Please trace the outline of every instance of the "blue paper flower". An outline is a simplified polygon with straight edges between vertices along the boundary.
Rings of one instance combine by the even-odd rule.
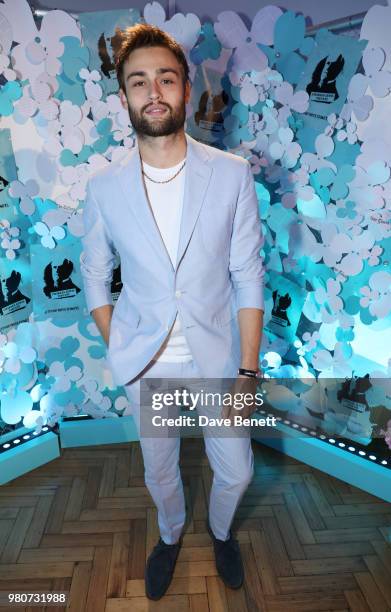
[[[51,249],[55,248],[56,244],[55,240],[60,240],[65,237],[66,233],[63,227],[58,226],[54,226],[50,229],[44,222],[36,222],[33,227],[37,234],[41,236],[41,244],[46,247]]]

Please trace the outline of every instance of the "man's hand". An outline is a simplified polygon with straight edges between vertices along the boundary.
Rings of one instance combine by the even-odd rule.
[[[92,310],[91,314],[107,346],[108,346],[109,342],[109,338],[110,332],[111,322],[113,311],[113,305],[106,304],[108,305],[103,305],[97,308]]]
[[[229,392],[231,395],[232,400],[230,405],[224,405],[221,413],[221,417],[230,419],[231,425],[233,424],[235,415],[239,415],[243,418],[247,418],[255,411],[257,407],[255,403],[255,395],[257,391],[258,380],[259,379],[239,374]],[[237,401],[238,405],[235,407]]]

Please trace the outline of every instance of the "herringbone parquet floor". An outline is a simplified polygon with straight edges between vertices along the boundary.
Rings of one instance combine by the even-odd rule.
[[[239,509],[233,526],[240,543],[246,574],[245,586],[236,592],[225,588],[217,575],[210,538],[205,529],[208,495],[212,476],[201,439],[182,440],[181,460],[182,474],[189,509],[186,533],[170,589],[162,601],[150,602],[144,595],[144,561],[158,538],[156,512],[143,480],[143,465],[139,443],[62,450],[61,457],[0,488],[0,591],[69,591],[68,611],[140,612],[147,610],[163,610],[167,612],[225,612],[266,611],[270,612],[323,611],[385,612],[391,610],[391,557],[390,546],[391,505],[257,443],[253,443],[256,460],[256,473]],[[59,607],[25,607],[32,611],[45,610],[59,612]]]

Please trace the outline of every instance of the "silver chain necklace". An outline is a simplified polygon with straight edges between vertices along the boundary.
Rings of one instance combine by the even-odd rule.
[[[180,168],[174,175],[174,176],[167,180],[159,181],[153,179],[146,174],[142,164],[142,173],[146,178],[155,183],[162,184],[167,183],[171,181],[177,177],[184,167],[186,163],[186,159]]]

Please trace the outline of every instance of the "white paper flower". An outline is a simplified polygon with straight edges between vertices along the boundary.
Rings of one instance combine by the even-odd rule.
[[[381,272],[376,272],[369,278],[369,286],[364,286],[359,290],[364,297],[360,299],[360,303],[363,307],[369,306],[369,310],[372,315],[381,318],[386,318],[391,312],[391,274],[385,271]]]
[[[85,81],[84,89],[87,99],[94,100],[100,100],[102,96],[102,90],[101,86],[97,84],[97,81],[101,80],[101,74],[96,70],[90,71],[83,67],[79,72],[79,77]]]
[[[295,166],[302,150],[300,145],[296,142],[293,142],[294,133],[289,127],[280,127],[277,133],[279,139],[272,142],[269,147],[270,156],[275,160],[280,160],[282,166],[286,168],[291,168]]]
[[[301,166],[292,173],[290,173],[289,178],[290,182],[294,184],[294,190],[298,198],[299,198],[305,201],[311,201],[315,194],[314,188],[307,183],[309,183],[310,175],[308,166],[302,162]]]
[[[21,98],[15,102],[15,106],[14,107],[19,115],[25,118],[26,121],[37,113],[38,109],[38,104],[33,98],[31,91],[31,87],[27,84],[23,89]]]
[[[12,49],[11,54],[14,69],[20,79],[29,79],[30,83],[34,82],[35,78],[44,71],[53,76],[59,74],[62,68],[59,58],[64,53],[64,46],[60,39],[64,36],[72,36],[81,40],[80,30],[75,20],[66,12],[59,10],[48,11],[43,17],[39,29],[36,24],[27,0],[5,0],[0,6],[0,15],[3,15],[12,26],[13,40],[18,44]]]
[[[353,76],[350,86],[353,93],[364,95],[368,85],[375,97],[384,97],[391,91],[391,73],[382,69],[386,59],[385,52],[380,48],[367,48],[363,52],[362,59],[365,75],[359,73]]]
[[[278,119],[278,111],[274,108],[266,106],[263,109],[262,121],[260,121],[259,128],[262,132],[264,134],[268,136],[275,133],[280,127]]]
[[[329,351],[322,349],[315,351],[312,357],[312,364],[314,368],[320,372],[318,378],[343,378],[351,375],[352,371],[349,361],[345,357],[343,351],[342,343],[336,343],[333,356]]]
[[[359,275],[363,268],[363,258],[361,253],[372,249],[374,245],[374,236],[368,229],[359,234],[351,237],[346,234],[340,233],[335,235],[330,245],[330,250],[337,255],[337,262],[334,267],[336,271],[340,272],[347,277]]]
[[[361,211],[383,209],[387,195],[384,188],[390,177],[390,169],[383,161],[378,161],[370,164],[366,169],[356,165],[355,170],[355,177],[349,185],[350,197],[356,204]]]
[[[63,414],[64,407],[57,403],[55,398],[56,392],[52,392],[52,389],[41,398],[39,403],[42,422],[44,425],[53,426],[60,418]]]
[[[293,92],[293,86],[287,82],[283,82],[275,88],[274,99],[283,106],[279,110],[280,125],[286,125],[288,117],[290,116],[292,110],[303,114],[307,110],[309,103],[309,94],[305,91],[301,91]]]
[[[75,382],[81,378],[82,372],[80,368],[76,366],[72,366],[65,370],[64,364],[58,361],[51,362],[48,372],[48,376],[53,376],[57,381],[52,385],[51,390],[53,392],[66,392],[71,388],[72,382]]]
[[[147,23],[157,26],[172,35],[186,50],[190,50],[196,43],[201,27],[201,23],[197,15],[190,13],[184,15],[180,13],[176,13],[172,18],[166,21],[166,16],[164,8],[158,2],[154,1],[145,5],[144,12],[144,18]]]
[[[12,227],[10,223],[7,219],[0,219],[0,228],[3,228],[3,230],[0,234],[1,242],[1,247],[6,250],[6,257],[11,260],[15,259],[16,255],[15,251],[20,248],[21,244],[17,238],[20,234],[20,229],[17,227]]]
[[[123,147],[128,149],[133,148],[135,141],[135,133],[130,122],[128,111],[123,108],[119,96],[115,94],[108,96],[106,103],[107,103],[107,108],[109,112],[108,116],[112,119],[113,123],[112,131],[114,140],[117,142],[123,141]]]
[[[112,404],[111,400],[108,396],[104,396],[99,389],[98,383],[95,379],[90,379],[84,376],[79,381],[79,386],[81,386],[85,392],[86,401],[83,405],[83,413],[87,413],[96,418],[98,418],[106,415]]]
[[[9,67],[10,65],[9,48],[7,51],[4,47],[0,42],[0,75],[3,75],[7,81],[14,81],[17,77],[16,73],[13,69]]]
[[[250,78],[247,77],[243,82],[240,92],[240,97],[241,101],[244,105],[253,106],[260,100],[260,92],[256,85],[252,82]]]
[[[232,85],[241,87],[240,97],[243,104],[251,106],[255,105],[259,101],[265,101],[268,93],[271,87],[272,82],[278,82],[282,81],[282,77],[279,73],[268,68],[262,71],[252,71],[249,76],[247,73],[241,74],[232,69],[229,75]]]
[[[61,171],[61,179],[64,185],[68,186],[69,188],[68,194],[72,199],[75,202],[84,198],[86,186],[89,175],[89,164],[80,164],[76,166],[65,166]]]
[[[374,105],[373,98],[370,96],[365,94],[367,87],[367,83],[361,79],[356,79],[354,78],[359,75],[354,75],[349,84],[347,97],[347,101],[340,112],[340,117],[348,122],[351,118],[353,112],[358,121],[365,121],[368,117]]]
[[[328,167],[336,171],[336,167],[335,164],[325,159],[325,158],[330,156],[334,150],[334,143],[331,137],[327,136],[324,134],[319,134],[315,140],[315,148],[316,152],[315,154],[307,152],[301,156],[301,163],[306,165],[311,173],[323,167]]]
[[[80,122],[82,121],[83,115],[80,107],[74,104],[70,100],[61,102],[59,119],[61,124],[61,141],[64,148],[69,149],[75,154],[79,154],[85,142],[84,133],[79,127]]]
[[[337,296],[341,290],[341,284],[337,281],[329,277],[326,282],[326,288],[320,287],[315,290],[314,296],[317,302],[321,305],[328,303],[333,312],[337,312],[343,308],[343,303],[342,299]]]
[[[11,340],[0,347],[0,353],[3,358],[5,358],[4,367],[4,371],[12,374],[16,374],[20,372],[22,367],[22,363],[30,364],[34,362],[37,356],[35,349],[31,346],[27,345],[21,345]]]
[[[32,215],[36,208],[32,198],[38,195],[39,191],[39,187],[36,181],[32,179],[28,179],[25,184],[18,180],[12,181],[9,188],[9,194],[14,198],[20,198],[20,208],[22,212],[26,215]]]
[[[334,113],[330,113],[327,117],[328,124],[324,130],[324,134],[328,136],[332,136],[334,132],[334,130],[338,130],[342,128],[344,124],[344,122],[342,118],[338,116]]]
[[[258,155],[254,154],[247,160],[250,162],[251,166],[251,170],[254,175],[256,175],[260,173],[262,168],[266,167],[268,164],[268,162],[265,157]]]
[[[233,70],[238,71],[247,72],[252,70],[261,71],[267,67],[268,63],[265,53],[258,47],[257,43],[269,44],[264,41],[270,39],[270,31],[265,30],[265,25],[262,21],[263,15],[270,14],[268,25],[272,26],[279,17],[278,12],[274,7],[266,7],[260,10],[254,18],[250,31],[247,28],[238,14],[232,11],[224,11],[218,15],[217,21],[215,24],[215,32],[223,47],[229,49],[235,49],[233,57]]]
[[[18,114],[25,118],[35,117],[36,125],[40,128],[42,124],[42,117],[48,122],[54,120],[58,115],[60,102],[53,96],[57,88],[57,79],[44,72],[32,79],[31,83],[24,85],[22,96],[15,104],[15,108]]]
[[[357,128],[357,124],[352,121],[348,121],[345,129],[339,129],[336,137],[338,141],[342,141],[347,140],[348,144],[353,144],[358,141]]]
[[[380,261],[379,257],[383,253],[383,249],[380,246],[376,245],[369,251],[366,251],[365,255],[367,256],[368,264],[371,266],[376,266],[378,265]]]
[[[306,352],[313,350],[317,345],[318,341],[320,338],[319,332],[315,330],[312,334],[308,332],[305,332],[302,337],[305,343],[304,348]]]

